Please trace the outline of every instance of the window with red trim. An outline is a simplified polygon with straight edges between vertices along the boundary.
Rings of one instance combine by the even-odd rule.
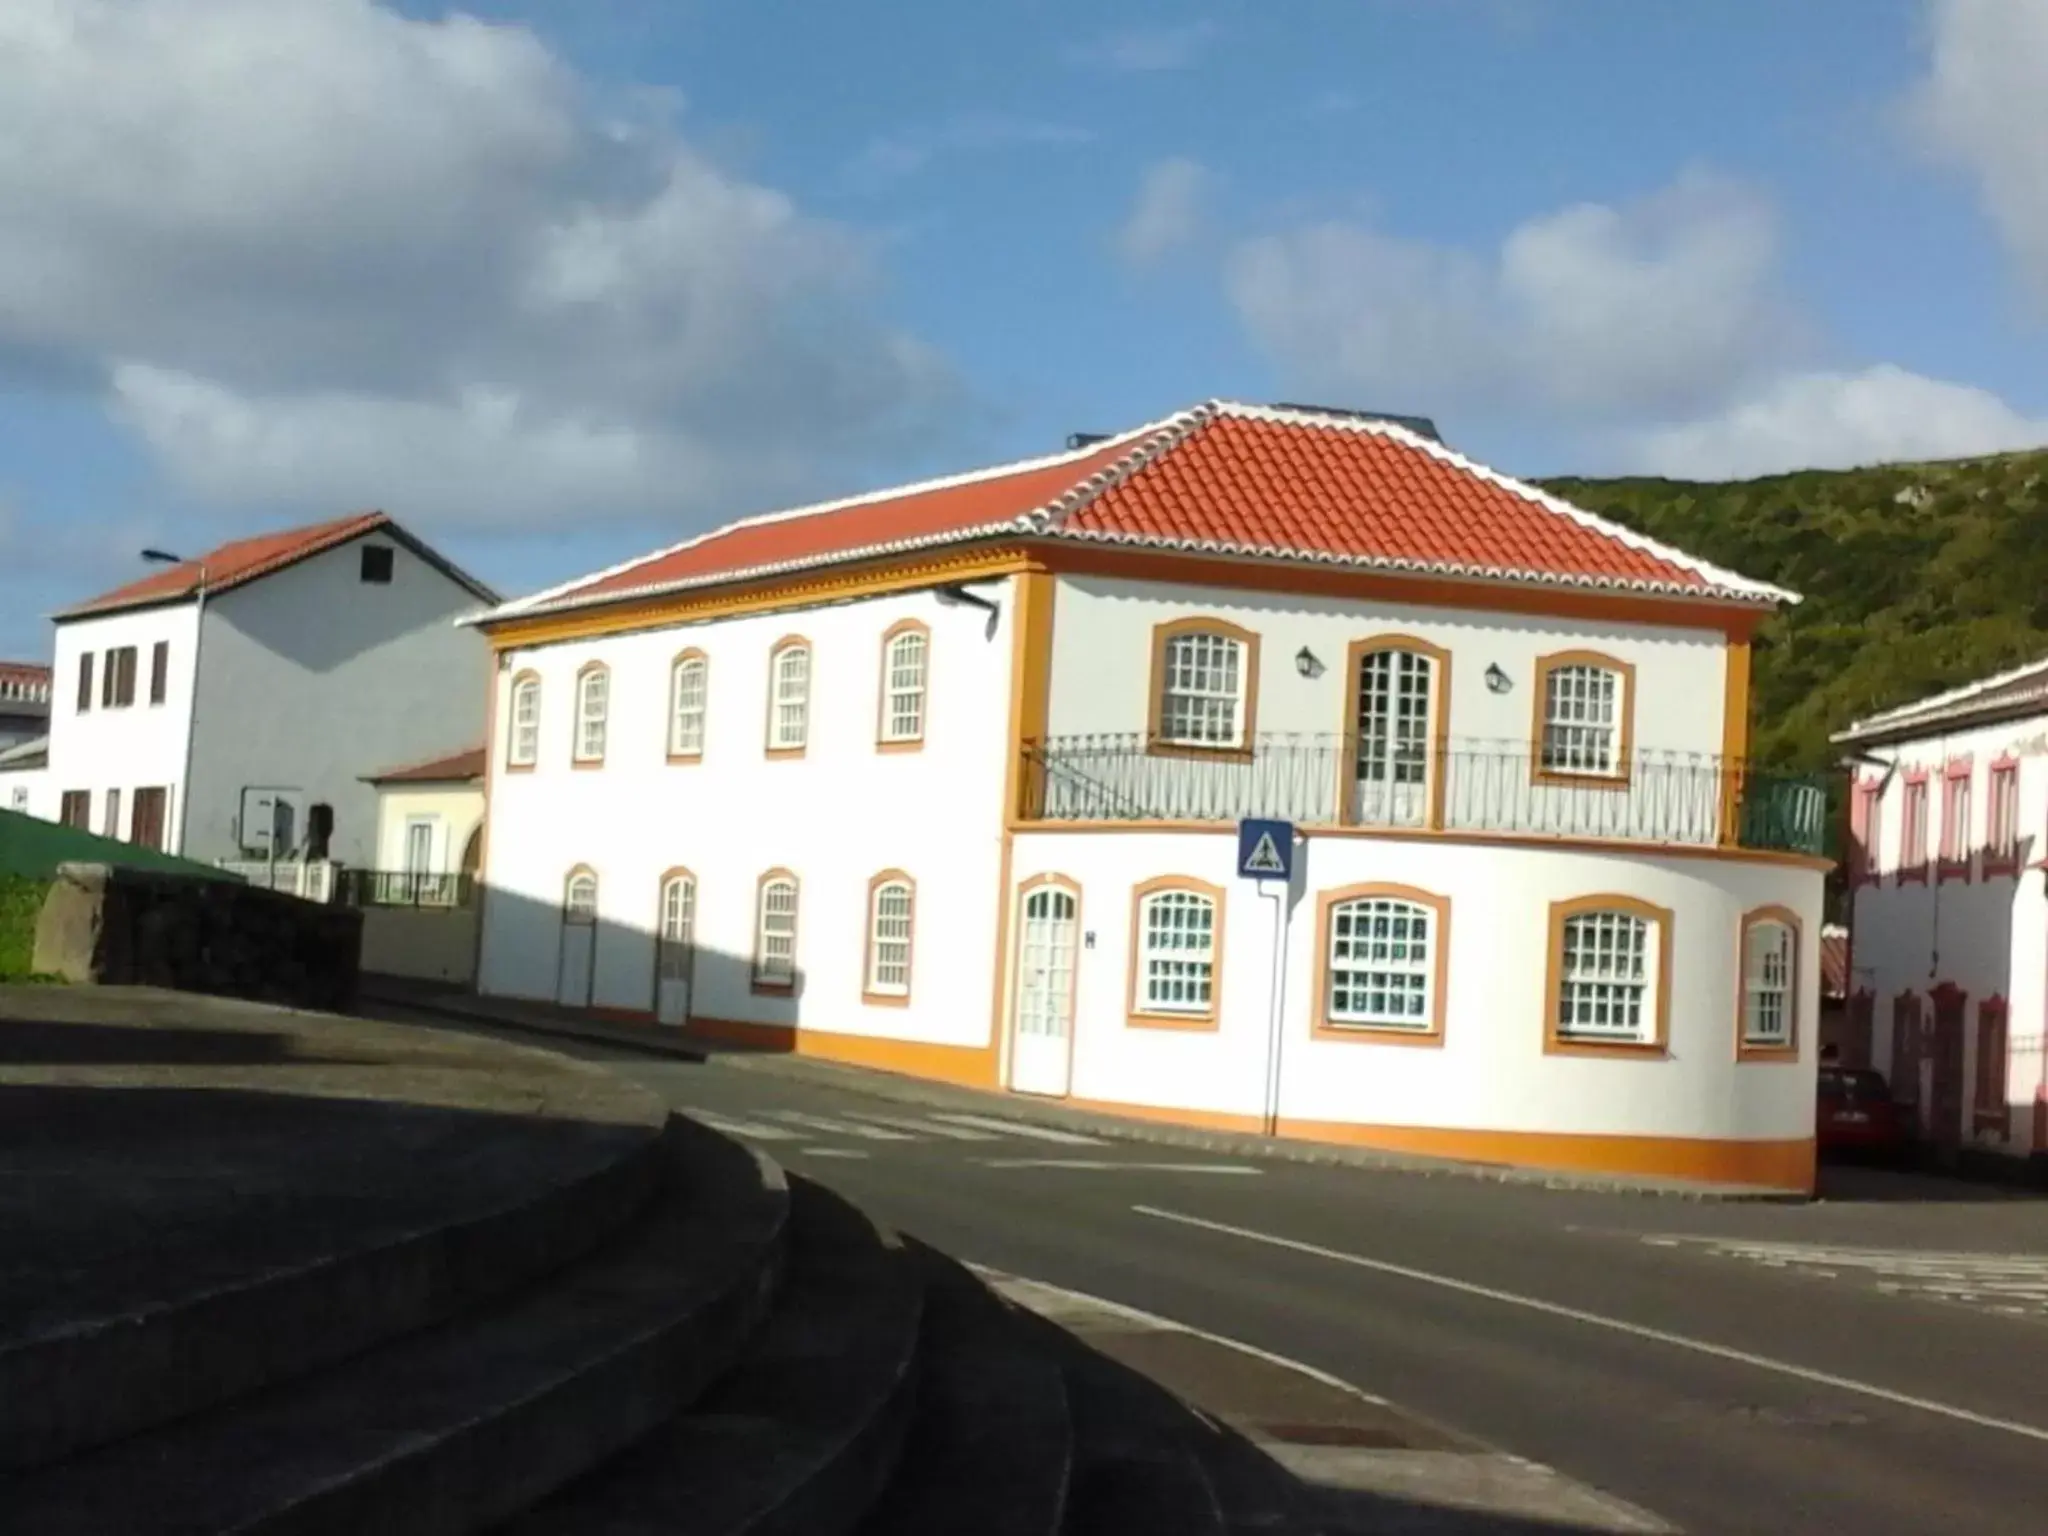
[[[2008,1038],[2008,1008],[2004,998],[1994,996],[1979,1003],[1977,1021],[1977,1051],[1974,1104],[1975,1119],[1980,1126],[1990,1123],[2004,1125],[2007,1116]]]
[[[1906,781],[1903,787],[1903,803],[1899,878],[1904,879],[1924,879],[1927,856],[1927,815],[1928,786],[1924,776]]]
[[[1971,849],[1973,785],[1972,765],[1967,760],[1949,766],[1944,775],[1939,856],[1941,877],[1967,877]]]
[[[2002,761],[1991,764],[1988,786],[1987,831],[1983,868],[1988,875],[1994,870],[2013,871],[2018,864],[2018,766],[2016,762]]]
[[[1882,874],[1882,798],[1880,781],[1868,780],[1856,785],[1851,807],[1852,829],[1852,878],[1858,881],[1875,881]]]

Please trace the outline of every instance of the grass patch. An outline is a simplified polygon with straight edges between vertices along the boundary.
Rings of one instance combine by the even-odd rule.
[[[0,874],[0,981],[22,981],[34,979],[31,971],[36,923],[49,882],[21,876]]]

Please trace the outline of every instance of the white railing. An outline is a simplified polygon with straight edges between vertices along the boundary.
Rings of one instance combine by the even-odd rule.
[[[330,860],[305,861],[218,860],[219,867],[242,878],[245,883],[324,904],[332,901],[336,885],[337,866]]]

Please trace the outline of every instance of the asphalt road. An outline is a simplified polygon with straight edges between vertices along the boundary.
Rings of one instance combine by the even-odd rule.
[[[878,1217],[967,1259],[1127,1303],[1303,1361],[1432,1419],[1636,1503],[1693,1533],[2048,1533],[2048,1202],[1871,1173],[1852,1183],[1857,1198],[1804,1206],[1712,1205],[1233,1157],[958,1116],[721,1060],[700,1066],[578,1047],[861,1203]]]

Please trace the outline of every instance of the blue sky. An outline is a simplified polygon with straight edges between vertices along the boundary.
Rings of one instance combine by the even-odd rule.
[[[1319,401],[1433,415],[1451,443],[1514,473],[1643,471],[1717,476],[2048,443],[2048,0],[1302,0],[1157,6],[1017,0],[865,7],[706,0],[488,0],[458,12],[409,0],[18,0],[0,15],[0,655],[42,655],[49,608],[127,577],[144,542],[191,549],[240,533],[379,504],[509,591],[525,591],[752,510],[1056,447],[1069,431],[1118,429],[1211,396]]]

